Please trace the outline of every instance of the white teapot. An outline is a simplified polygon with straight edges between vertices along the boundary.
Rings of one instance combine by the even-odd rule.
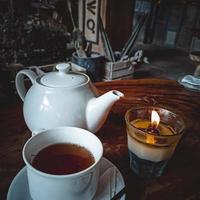
[[[122,97],[125,96],[121,92],[114,90],[111,91],[99,96],[98,91],[92,83],[87,75],[82,73],[70,71],[70,64],[66,63],[61,63],[56,66],[57,71],[51,72],[38,76],[31,70],[23,70],[19,71],[16,77],[16,86],[18,94],[24,102],[23,107],[23,112],[25,121],[29,129],[36,132],[45,129],[45,130],[60,126],[73,126],[87,129],[94,133],[98,131],[105,121],[110,110],[113,104]],[[26,76],[32,81],[32,85],[28,91],[26,89],[24,85],[24,76]]]

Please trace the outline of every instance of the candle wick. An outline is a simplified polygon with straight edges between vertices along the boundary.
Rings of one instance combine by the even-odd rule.
[[[160,132],[158,128],[157,129],[157,124],[156,123],[152,123],[152,125],[151,123],[147,129],[147,131],[151,134],[155,135],[159,135]]]

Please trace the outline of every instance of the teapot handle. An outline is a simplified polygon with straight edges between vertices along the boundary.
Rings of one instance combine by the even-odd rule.
[[[30,79],[32,84],[34,84],[35,80],[37,76],[33,71],[29,70],[22,70],[18,72],[16,76],[15,82],[17,91],[19,95],[22,100],[23,101],[24,101],[26,93],[27,93],[27,89],[25,88],[24,81],[24,76],[26,76]]]

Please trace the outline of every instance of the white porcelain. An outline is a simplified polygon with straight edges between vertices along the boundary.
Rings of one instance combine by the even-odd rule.
[[[86,74],[69,71],[70,67],[69,63],[63,63],[56,66],[58,71],[54,72],[51,72],[37,76],[32,70],[23,70],[19,71],[16,77],[16,86],[18,94],[24,102],[23,108],[23,112],[26,124],[31,131],[36,131],[42,129],[49,129],[61,126],[74,126],[86,129],[92,132],[97,132],[104,122],[113,104],[122,97],[125,95],[118,91],[111,91],[99,97],[99,93]],[[28,91],[25,89],[24,82],[24,77],[26,76],[32,81],[32,85]]]
[[[29,187],[30,194],[33,200],[66,200],[66,197],[71,200],[75,200],[92,199],[96,192],[99,179],[99,166],[103,153],[103,147],[101,142],[95,135],[88,131],[80,128],[70,127],[60,127],[50,130],[44,131],[34,136],[27,141],[23,148],[23,159],[27,167],[27,172]],[[40,171],[36,169],[31,165],[32,161],[37,153],[42,149],[50,145],[57,143],[70,143],[79,145],[84,147],[90,151],[94,157],[95,163],[86,169],[76,173],[67,175],[54,175],[45,173]]]
[[[177,81],[183,86],[184,86],[184,88],[192,91],[199,92],[200,92],[200,84],[198,79],[195,84],[195,79],[187,81],[189,76],[189,80],[192,76],[191,75],[187,75],[185,76],[180,76]]]
[[[120,191],[125,185],[124,182],[123,178],[120,172],[115,165],[113,165],[110,161],[103,157],[101,160],[100,165],[100,175],[97,192],[96,193],[93,199],[94,200],[108,200],[110,196],[113,197],[113,195]],[[25,166],[24,168],[20,170],[13,180],[9,188],[7,196],[7,200],[32,200],[30,196],[28,185],[27,173],[27,169]],[[111,176],[108,176],[114,174],[114,170],[116,173],[116,180],[115,184],[112,184],[113,179],[110,179]],[[118,200],[125,200],[125,195],[124,195]],[[111,192],[114,191],[113,193]]]

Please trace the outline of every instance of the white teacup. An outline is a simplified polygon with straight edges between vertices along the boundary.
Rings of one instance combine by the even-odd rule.
[[[30,194],[33,200],[88,200],[92,199],[95,194],[97,190],[98,183],[99,177],[99,166],[103,153],[103,147],[101,142],[95,135],[88,131],[80,128],[70,127],[60,127],[53,129],[44,131],[34,136],[28,140],[24,146],[23,151],[23,159],[27,167],[27,172],[29,187]],[[86,169],[76,173],[65,175],[58,175],[48,174],[38,170],[32,166],[32,162],[35,156],[39,151],[47,146],[59,143],[70,143],[79,145],[85,148],[90,151],[94,158],[95,162],[91,166]]]

